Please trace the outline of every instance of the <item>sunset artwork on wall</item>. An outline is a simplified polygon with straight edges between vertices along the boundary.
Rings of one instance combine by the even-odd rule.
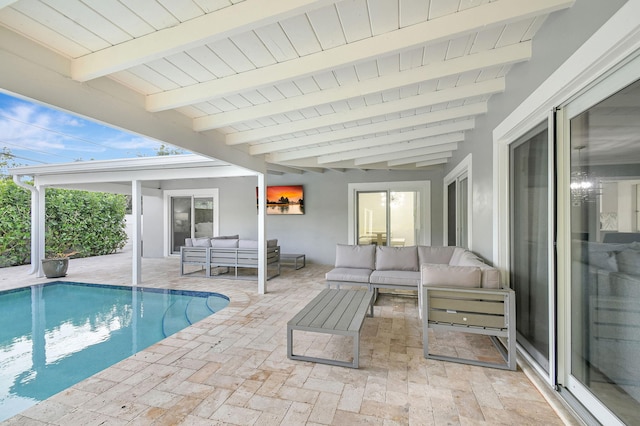
[[[267,214],[274,215],[279,215],[286,214],[290,215],[295,214],[304,214],[304,193],[302,185],[290,185],[286,186],[267,186],[266,193],[267,206],[266,210]]]

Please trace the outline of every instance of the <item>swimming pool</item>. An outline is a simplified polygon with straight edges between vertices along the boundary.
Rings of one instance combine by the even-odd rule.
[[[0,292],[0,422],[145,348],[227,306],[229,302],[228,297],[215,293],[118,286],[97,285],[67,282],[54,282],[8,291]]]

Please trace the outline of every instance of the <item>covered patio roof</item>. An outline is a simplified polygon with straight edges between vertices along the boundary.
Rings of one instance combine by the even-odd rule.
[[[533,58],[532,42],[549,15],[572,6],[575,0],[471,0],[390,0],[386,1],[270,0],[268,8],[259,0],[117,2],[50,2],[38,0],[12,0],[0,2],[0,89],[75,113],[194,152],[262,171],[291,172],[355,169],[416,170],[447,164],[476,124],[476,119],[489,111],[491,97],[507,90],[507,76],[514,65]]]
[[[130,181],[140,180],[144,191],[158,190],[160,181],[168,180],[250,176],[258,176],[258,172],[218,160],[204,157],[199,155],[192,154],[188,155],[173,155],[110,160],[88,161],[17,167],[8,171],[15,176],[33,176],[35,185],[74,189],[106,191],[115,193],[130,194],[131,189]]]
[[[154,195],[158,196],[162,194],[162,181],[171,180],[253,176],[257,177],[259,213],[258,218],[259,261],[258,276],[258,292],[266,293],[266,269],[265,252],[266,236],[264,223],[265,209],[265,179],[262,173],[220,161],[191,154],[184,155],[148,157],[113,160],[91,161],[18,167],[9,170],[16,183],[31,192],[32,203],[31,210],[31,273],[37,273],[38,278],[43,276],[41,261],[45,255],[45,192],[47,187],[109,192],[132,195],[132,200],[134,224],[133,229],[132,284],[137,286],[142,280],[142,257],[141,196],[146,195]],[[21,179],[26,176],[33,177],[33,185],[27,185]]]

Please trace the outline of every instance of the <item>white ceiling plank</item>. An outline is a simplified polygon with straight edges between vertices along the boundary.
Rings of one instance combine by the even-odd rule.
[[[443,158],[435,160],[429,160],[428,157],[424,160],[421,160],[415,163],[416,168],[417,167],[427,167],[441,164],[445,164],[448,163],[450,157]]]
[[[402,149],[398,149],[381,154],[369,156],[361,156],[354,160],[354,165],[359,166],[382,162],[386,162],[401,158],[405,158],[413,156],[423,156],[427,155],[432,156],[432,159],[444,158],[448,156],[452,156],[452,152],[458,149],[458,144],[456,143],[432,146],[421,148],[420,149],[418,141],[410,142],[411,146],[415,146],[417,148]]]
[[[121,71],[111,76],[112,79],[127,87],[134,89],[144,95],[148,94],[155,93],[161,90],[160,88],[152,84],[146,80],[137,75],[128,71]],[[209,113],[213,114],[214,112]]]
[[[298,78],[356,62],[362,61],[417,46],[440,41],[495,25],[501,25],[541,13],[547,13],[571,6],[574,0],[541,0],[534,2],[527,0],[502,0],[473,8],[379,36],[369,38],[332,49],[312,54],[290,61],[216,80],[148,96],[146,103],[148,111],[160,111],[202,101],[208,98],[224,96],[229,93],[272,85],[293,78]]]
[[[308,12],[307,15],[320,44],[323,50],[327,50],[339,46],[346,44],[346,40],[342,28],[335,5],[331,5],[323,8]]]
[[[430,0],[399,0],[400,20],[400,26],[404,27],[428,20]]]
[[[505,26],[505,29],[501,35],[500,39],[497,45],[502,46],[508,44],[517,43],[523,40],[527,39],[528,30],[534,22],[534,18],[526,19],[511,23]]]
[[[244,32],[250,29],[277,22],[287,17],[294,16],[303,11],[332,3],[330,0],[298,0],[294,2],[286,0],[269,0],[269,7],[263,7],[263,0],[246,0],[231,7],[227,7],[217,11],[147,35],[76,59],[72,62],[71,69],[72,78],[78,81],[87,81],[152,60],[219,40]]]
[[[54,9],[82,27],[89,29],[98,36],[112,45],[122,43],[132,39],[133,37],[95,11],[78,0],[65,0],[63,1],[51,0],[42,1]]]
[[[133,68],[129,69],[129,72],[145,80],[154,86],[158,87],[162,90],[169,90],[178,87],[177,83],[159,73],[150,67],[146,65],[141,65]]]
[[[446,0],[431,0],[429,10],[429,20],[434,19],[451,14],[455,13],[458,9],[458,2],[454,1]]]
[[[381,0],[369,0],[368,2],[369,12],[372,34],[375,35],[381,34],[399,29],[399,7],[397,1]]]
[[[302,158],[315,157],[327,155],[337,155],[340,153],[349,152],[344,156],[344,160],[356,158],[359,150],[419,139],[423,139],[472,129],[475,123],[473,119],[472,119],[436,126],[427,127],[406,132],[401,132],[389,133],[388,135],[378,136],[345,142],[340,142],[314,147],[281,152],[276,152],[268,154],[271,159],[275,162],[297,160]]]
[[[216,78],[213,74],[192,57],[185,52],[180,52],[180,53],[172,55],[166,58],[169,62],[186,73],[190,77],[199,82],[206,81]]]
[[[283,141],[264,143],[250,147],[250,153],[254,155],[267,152],[272,152],[290,149],[294,146],[301,147],[324,143],[385,132],[406,128],[424,126],[430,123],[466,118],[486,113],[487,109],[487,103],[480,103],[457,108],[414,116],[391,121],[364,126],[355,127],[307,137],[296,140],[294,144],[290,141]]]
[[[258,28],[254,30],[259,38],[276,60],[278,62],[282,62],[294,59],[298,57],[297,53],[279,24],[276,23]]]
[[[227,0],[194,0],[194,2],[202,8],[205,13],[209,13],[227,7],[231,6],[234,2]]]
[[[156,72],[175,83],[179,86],[182,87],[189,85],[196,84],[197,80],[191,77],[191,76],[184,72],[182,68],[175,65],[171,62],[165,59],[161,59],[161,60],[150,62],[146,65]]]
[[[342,30],[344,33],[348,44],[349,43],[371,37],[372,36],[366,0],[345,0],[337,3],[336,7],[342,26]]]
[[[93,32],[77,23],[52,7],[48,6],[42,7],[42,3],[34,0],[22,0],[12,5],[11,7],[36,21],[40,22],[46,27],[70,40],[74,40],[79,44],[91,51],[107,48],[111,46],[107,41],[98,36]]]
[[[257,68],[258,68],[275,64],[277,61],[258,37],[256,33],[252,31],[250,31],[230,37],[230,39],[236,46],[252,63]]]
[[[449,133],[459,132],[472,129],[475,123],[474,118],[447,124],[432,126],[411,131],[391,133],[387,135],[345,142],[335,143],[321,146],[282,152],[277,152],[269,154],[271,159],[275,162],[295,160],[302,158],[334,154],[347,151],[354,151],[379,146],[417,139],[427,138],[441,135]]]
[[[201,46],[185,51],[190,56],[197,62],[205,67],[205,69],[213,74],[217,78],[233,75],[236,72],[217,55],[213,52],[209,46],[205,45],[206,46]]]
[[[32,39],[41,40],[47,40],[52,47],[52,49],[65,57],[76,58],[90,53],[90,50],[75,41],[70,39],[46,26],[34,20],[29,16],[22,13],[10,7],[0,9],[0,21],[3,25],[17,33],[21,33],[21,28],[30,28],[29,35]]]
[[[381,77],[382,76],[400,72],[400,55],[394,55],[390,55],[383,57],[377,59],[378,71]]]
[[[236,73],[241,73],[256,69],[257,68],[241,51],[230,39],[224,39],[207,45],[213,50],[213,52],[218,56]],[[227,92],[225,96],[232,93],[233,92]],[[197,86],[196,84],[189,87]]]
[[[204,12],[196,3],[192,1],[176,0],[158,0],[162,5],[165,8],[175,17],[181,22],[193,19],[204,14]]]
[[[321,46],[306,15],[303,14],[280,21],[280,24],[288,38],[297,52],[298,56],[307,56],[322,50]]]
[[[430,165],[443,164],[448,162],[448,157],[444,158],[440,158],[436,160],[430,160],[428,156],[409,156],[411,157],[400,159],[387,161],[387,165],[391,167],[409,164],[421,162],[423,166]],[[423,164],[429,162],[429,164]]]
[[[103,0],[83,0],[83,2],[104,17],[120,27],[134,38],[138,38],[150,33],[154,32],[154,28],[136,14],[119,2],[107,2]]]
[[[266,128],[251,132],[241,132],[227,136],[226,143],[232,145],[257,141],[271,137],[291,133],[358,120],[368,119],[398,111],[410,110],[428,105],[432,105],[454,101],[470,97],[496,93],[504,91],[505,87],[505,79],[496,79],[470,85],[410,97],[361,108],[338,114],[325,115],[312,119],[308,119],[300,122]]]
[[[256,106],[245,110],[241,110],[209,117],[204,117],[194,120],[193,127],[198,131],[215,128],[270,114],[286,113],[297,109],[350,99],[357,97],[407,85],[421,83],[427,80],[434,80],[451,74],[481,69],[500,63],[510,63],[528,60],[531,55],[531,42],[527,42],[519,44],[438,63],[425,67],[381,77],[327,91],[323,91],[294,99],[285,99],[265,105]]]
[[[268,103],[269,101],[266,97],[256,90],[253,91],[245,92],[241,94],[246,100],[250,102],[252,106]]]
[[[379,74],[377,65],[377,61],[373,60],[369,61],[366,61],[362,63],[356,64],[355,67],[357,74],[358,78],[360,81],[379,77]]]
[[[354,160],[354,164],[358,165],[358,159],[363,158],[367,158],[367,163],[362,164],[369,164],[388,160],[379,156],[386,156],[390,154],[400,154],[411,149],[428,149],[429,154],[440,152],[449,151],[457,149],[457,143],[464,141],[464,133],[452,133],[421,139],[415,139],[396,143],[361,149],[353,151],[346,151],[339,153],[320,156],[317,158],[318,164],[322,165],[339,161]]]
[[[135,13],[142,17],[152,26],[157,30],[165,29],[165,28],[177,26],[180,21],[155,0],[120,0],[122,3]]]

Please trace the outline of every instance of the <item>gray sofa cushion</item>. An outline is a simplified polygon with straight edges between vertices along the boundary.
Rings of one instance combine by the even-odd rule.
[[[393,287],[404,286],[410,287],[413,290],[417,290],[420,282],[420,272],[415,271],[391,270],[379,271],[381,270],[376,270],[371,273],[370,282],[375,286],[382,286],[389,285]]]
[[[640,275],[640,251],[633,249],[629,249],[620,252],[616,255],[617,265],[619,271],[627,274],[636,275]]]
[[[239,239],[239,235],[230,235],[226,236],[218,236],[212,238],[214,239]]]
[[[204,238],[196,238],[192,239],[192,243],[194,247],[211,247],[210,238],[206,237],[202,237]]]
[[[423,264],[421,269],[422,279],[422,284],[426,286],[441,286],[452,287],[477,288],[481,286],[481,279],[482,277],[480,268],[476,266],[457,266],[437,264]]]
[[[455,247],[451,246],[434,247],[432,246],[419,246],[418,251],[419,263],[422,264],[426,263],[435,264],[449,264],[455,249]]]
[[[375,267],[375,245],[366,245],[362,246],[358,245],[348,245],[338,244],[336,247],[336,257],[335,268],[345,268],[366,269],[373,270]]]
[[[238,248],[246,248],[257,249],[258,247],[258,241],[256,240],[246,240],[242,239],[238,241]]]
[[[211,241],[212,247],[217,248],[237,248],[238,246],[238,240],[236,239],[212,239]]]
[[[500,275],[499,270],[484,263],[482,259],[472,252],[463,249],[459,254],[455,251],[453,257],[457,258],[455,265],[462,266],[478,267],[481,272],[481,284],[482,288],[500,288]]]
[[[326,273],[325,279],[329,281],[352,282],[367,284],[369,283],[369,277],[372,271],[371,269],[347,268],[340,268],[338,267]]]
[[[377,246],[376,251],[376,260],[375,269],[378,271],[419,271],[417,246],[401,247]]]

